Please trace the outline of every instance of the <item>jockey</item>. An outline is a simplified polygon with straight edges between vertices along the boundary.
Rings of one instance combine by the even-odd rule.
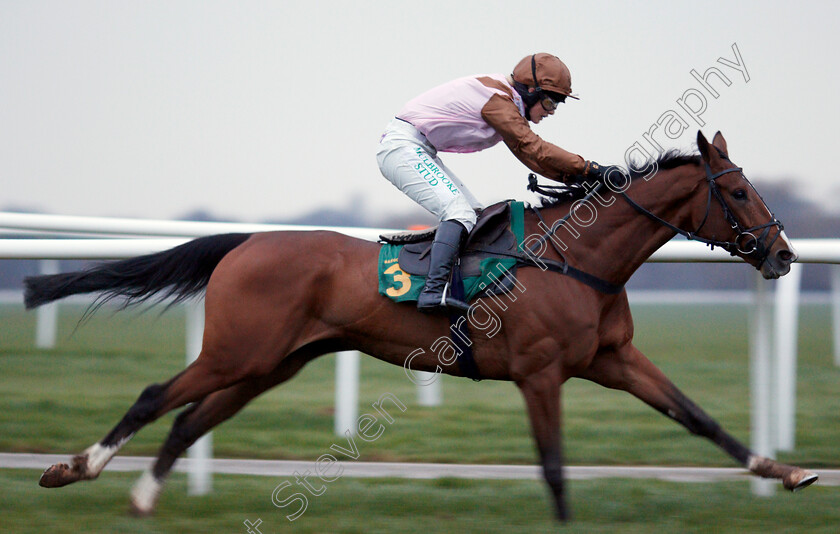
[[[476,224],[476,210],[483,207],[459,179],[438,159],[437,152],[476,152],[504,142],[517,158],[531,170],[553,180],[564,181],[575,175],[601,175],[599,166],[542,139],[531,130],[528,120],[536,124],[549,115],[567,98],[579,98],[572,94],[570,72],[563,62],[552,54],[538,53],[521,59],[510,75],[496,74],[471,76],[457,79],[427,91],[407,103],[388,125],[381,139],[377,159],[382,174],[399,189],[441,220],[430,251],[430,271],[416,307],[425,313],[450,307],[465,311],[469,305],[447,296],[448,282],[463,239]]]

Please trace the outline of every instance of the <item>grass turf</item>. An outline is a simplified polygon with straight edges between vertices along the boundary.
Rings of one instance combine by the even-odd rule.
[[[244,519],[263,518],[266,532],[404,532],[425,531],[539,532],[554,529],[543,483],[520,481],[411,481],[342,479],[312,503],[303,518],[290,524],[269,500],[276,480],[254,477],[216,477],[216,491],[210,497],[186,498],[180,474],[164,496],[159,517],[143,522],[123,517],[132,475],[106,472],[97,482],[50,491],[36,487],[37,471],[3,471],[2,520],[11,532],[132,531],[170,532],[245,531]],[[33,349],[35,315],[11,306],[0,306],[0,451],[77,453],[107,433],[146,385],[169,378],[183,367],[184,328],[182,311],[111,314],[105,309],[74,332],[81,308],[63,306],[58,347],[52,350]],[[360,414],[384,393],[393,393],[408,406],[375,442],[359,442],[360,460],[427,461],[481,463],[534,463],[535,454],[521,398],[512,384],[443,378],[444,404],[433,409],[416,404],[416,388],[399,369],[363,356],[361,364]],[[752,497],[747,484],[680,484],[646,481],[571,481],[575,532],[630,531],[794,531],[802,525],[824,530],[837,523],[838,489],[817,486],[797,495],[782,493],[768,500]],[[749,442],[749,389],[746,309],[734,306],[636,306],[636,344],[689,395],[739,439]],[[573,379],[564,388],[564,445],[568,464],[736,465],[710,442],[697,438],[628,395]],[[310,364],[296,379],[264,395],[214,432],[214,456],[227,457],[316,460],[336,439],[333,434],[334,358],[329,355]],[[780,459],[813,468],[840,466],[840,398],[836,394],[840,371],[832,363],[827,306],[803,306],[799,347],[796,451],[779,455]],[[142,430],[120,454],[155,454],[171,424],[172,415]]]
[[[269,477],[215,476],[213,494],[199,497],[186,495],[186,481],[184,475],[174,475],[154,517],[141,519],[127,516],[127,491],[136,474],[106,472],[97,481],[49,491],[35,486],[38,473],[28,470],[2,470],[0,474],[4,502],[15,504],[4,508],[2,518],[4,532],[26,533],[171,532],[247,532],[245,521],[263,521],[258,527],[262,533],[283,532],[312,533],[389,533],[472,532],[513,534],[566,531],[578,533],[651,532],[835,532],[840,520],[836,489],[816,486],[801,494],[779,493],[766,499],[751,495],[748,483],[677,483],[648,480],[611,480],[571,481],[568,485],[575,520],[562,530],[554,520],[544,485],[536,481],[496,481],[445,479],[431,481],[339,478],[318,498],[310,496],[306,511],[292,523],[285,516],[296,509],[296,505],[283,510],[271,504],[271,494],[278,481]]]
[[[179,309],[161,316],[153,312],[100,313],[74,332],[81,310],[68,306],[62,315],[60,341],[55,350],[34,350],[34,316],[9,306],[0,308],[0,451],[73,453],[82,450],[108,432],[148,384],[168,379],[183,367],[184,325]],[[498,463],[534,463],[534,449],[521,397],[513,384],[442,377],[444,403],[439,407],[420,407],[416,402],[417,390],[400,368],[362,357],[359,413],[372,412],[371,404],[386,392],[396,395],[407,407],[377,440],[361,448],[362,460]],[[687,394],[739,439],[749,442],[749,389],[746,311],[741,307],[639,307],[635,310],[638,346]],[[579,380],[571,380],[564,388],[564,437],[567,462],[577,464],[734,465],[723,453],[625,393],[613,391]],[[326,356],[312,363],[291,381],[263,395],[213,432],[216,457],[316,459],[333,443],[334,356]],[[832,363],[827,307],[807,306],[803,308],[798,375],[796,451],[779,455],[783,460],[810,465],[840,467],[840,455],[833,444],[840,442],[840,397],[835,394],[840,372]],[[121,454],[155,455],[174,417],[170,415],[140,431]]]

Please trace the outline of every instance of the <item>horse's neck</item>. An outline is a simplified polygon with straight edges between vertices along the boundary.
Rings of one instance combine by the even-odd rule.
[[[570,217],[565,225],[557,227],[554,240],[559,249],[564,249],[563,254],[570,264],[593,275],[616,284],[624,284],[637,269],[658,249],[674,236],[673,231],[638,212],[619,195],[608,191],[597,200],[591,198],[588,202],[594,211],[579,206],[577,216]],[[692,218],[692,200],[699,201],[699,188],[702,178],[702,168],[690,164],[659,172],[649,180],[637,178],[626,192],[636,203],[679,228],[694,229]],[[545,210],[546,222],[551,224],[570,213],[571,204]],[[553,246],[548,248],[547,254],[554,254]],[[588,222],[594,212],[595,218],[593,222]]]

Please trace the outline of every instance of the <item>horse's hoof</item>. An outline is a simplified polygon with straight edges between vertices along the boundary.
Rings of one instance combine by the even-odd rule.
[[[784,479],[783,483],[785,488],[793,492],[798,491],[809,486],[818,480],[818,475],[812,472],[800,469],[797,469]]]
[[[129,514],[134,517],[141,518],[151,517],[154,513],[154,507],[150,508],[144,508],[140,507],[133,499],[130,505],[129,510]]]
[[[819,476],[815,473],[809,473],[794,487],[792,491],[797,491],[807,487],[814,483],[818,480]]]
[[[73,472],[68,464],[60,463],[51,466],[44,471],[39,480],[39,486],[47,488],[52,488],[61,487],[76,481],[78,478],[77,473]]]
[[[136,517],[146,517],[150,516],[154,513],[162,487],[162,483],[158,481],[147,469],[131,490],[130,497],[130,514]]]

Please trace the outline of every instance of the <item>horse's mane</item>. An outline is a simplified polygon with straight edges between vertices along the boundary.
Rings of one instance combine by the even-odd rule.
[[[672,169],[684,165],[701,163],[700,154],[682,151],[678,149],[671,149],[662,153],[654,160],[648,160],[642,165],[632,165],[629,169],[620,167],[624,173],[629,175],[631,180],[647,175],[645,171],[655,164],[657,171]],[[547,208],[578,200],[584,198],[588,192],[581,184],[564,184],[554,188],[549,194],[540,194],[541,208]],[[578,176],[581,182],[587,179],[582,176]]]

